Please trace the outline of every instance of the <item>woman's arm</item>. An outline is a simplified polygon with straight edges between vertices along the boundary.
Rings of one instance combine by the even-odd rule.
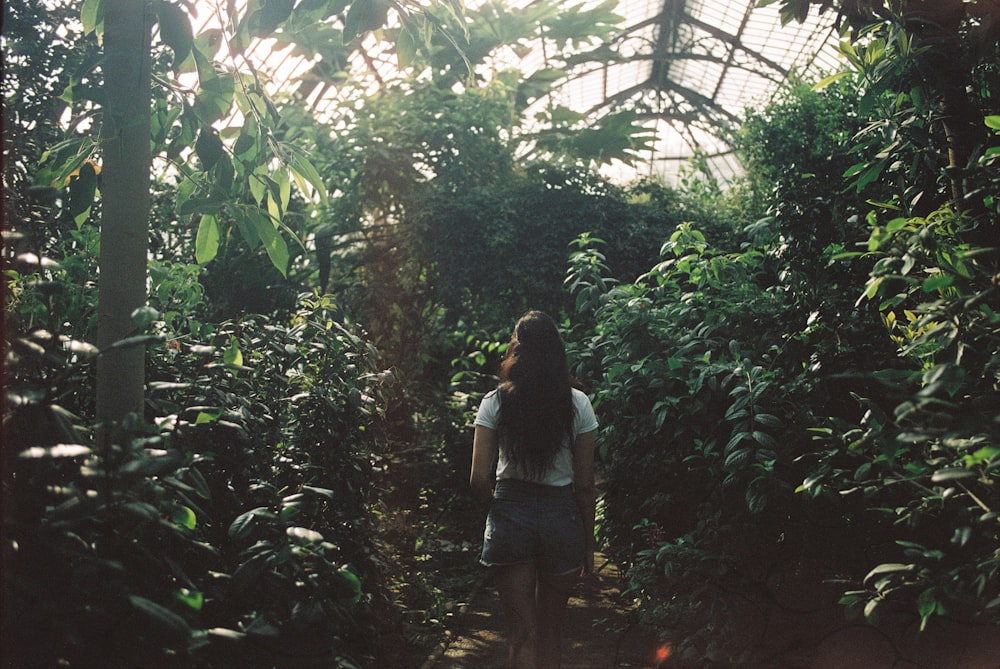
[[[472,461],[470,476],[470,486],[477,497],[487,500],[492,496],[492,488],[495,475],[494,465],[498,451],[498,438],[496,430],[479,425],[475,426]]]
[[[594,467],[595,430],[577,435],[574,451],[574,494],[578,508],[582,518],[585,532],[586,546],[584,570],[585,575],[594,572],[594,554],[596,546],[595,535],[595,519],[596,491]]]

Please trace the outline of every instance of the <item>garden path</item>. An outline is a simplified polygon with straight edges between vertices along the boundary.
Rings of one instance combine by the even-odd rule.
[[[579,585],[570,600],[564,634],[564,669],[1000,669],[1000,627],[933,624],[929,633],[917,634],[912,622],[902,621],[877,629],[863,623],[846,621],[840,607],[828,607],[810,611],[788,608],[748,611],[744,623],[759,640],[748,662],[736,664],[701,658],[681,658],[660,641],[656,631],[637,624],[634,613],[621,595],[619,569],[599,554],[595,580]],[[481,583],[455,620],[449,642],[432,654],[420,669],[504,669],[505,648],[502,613],[495,588],[488,582]]]
[[[656,666],[659,643],[654,632],[635,623],[634,617],[621,596],[619,570],[599,553],[596,560],[597,568],[593,581],[578,584],[569,602],[563,640],[563,669],[644,669]],[[450,642],[432,655],[421,669],[503,669],[505,656],[502,612],[495,588],[487,581],[476,589],[464,611],[457,618]]]

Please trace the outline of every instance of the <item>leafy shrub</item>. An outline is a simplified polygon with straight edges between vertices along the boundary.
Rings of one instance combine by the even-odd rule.
[[[887,563],[876,564],[843,601],[875,621],[886,604],[901,604],[920,613],[922,628],[935,615],[1000,622],[1000,591],[997,587],[1000,498],[996,485],[1000,474],[1000,431],[997,409],[1000,404],[1000,306],[990,252],[964,240],[972,221],[945,208],[925,219],[898,217],[873,228],[868,251],[878,258],[864,297],[877,301],[889,335],[899,346],[900,354],[914,363],[907,370],[875,370],[893,404],[890,413],[867,397],[859,400],[868,410],[868,420],[857,426],[832,425],[823,431],[832,451],[850,455],[849,461],[824,458],[804,489],[816,495],[831,487],[843,495],[862,496],[868,508],[885,514],[893,523],[896,547]]]
[[[613,555],[626,567],[634,594],[648,603],[647,613],[661,624],[685,630],[691,644],[704,643],[709,633],[718,640],[728,619],[730,638],[738,622],[725,613],[724,597],[705,593],[723,583],[741,592],[766,576],[769,561],[779,562],[780,535],[797,531],[792,515],[796,440],[789,438],[798,419],[780,367],[776,367],[782,295],[759,287],[755,279],[761,265],[760,253],[714,254],[699,231],[682,225],[664,246],[664,260],[633,285],[615,285],[600,276],[601,258],[597,250],[584,248],[573,256],[569,282],[578,293],[578,310],[592,313],[596,334],[577,343],[573,351],[578,375],[595,379],[595,407],[603,422],[599,444],[606,484],[603,530]]]
[[[15,341],[14,368],[35,364],[34,388],[24,382],[10,389],[4,425],[5,449],[4,644],[8,666],[31,664],[170,666],[360,666],[378,655],[377,632],[390,610],[381,586],[381,566],[370,525],[370,454],[379,450],[382,437],[379,398],[385,381],[375,366],[375,351],[348,327],[332,318],[329,302],[306,299],[289,325],[258,317],[221,325],[202,343],[164,341],[152,351],[147,420],[131,419],[121,426],[88,426],[56,403],[62,385],[80,382],[71,372],[90,347],[36,334]]]
[[[800,211],[746,228],[750,241],[738,252],[719,250],[692,226],[680,226],[663,248],[664,260],[632,285],[610,279],[596,239],[580,238],[567,282],[576,295],[574,354],[579,375],[594,380],[595,406],[603,420],[600,443],[606,477],[605,535],[648,619],[681,636],[686,650],[728,661],[746,658],[756,639],[738,626],[777,595],[783,582],[807,583],[814,606],[841,602],[877,624],[885,611],[912,616],[925,628],[936,615],[996,624],[1000,601],[996,587],[998,526],[997,469],[998,343],[995,251],[978,243],[998,218],[994,150],[989,150],[972,178],[988,210],[960,215],[947,206],[927,217],[902,216],[889,204],[865,217],[872,227],[866,252],[843,252],[850,240],[830,237],[818,255],[813,240],[757,236],[766,225],[790,226]],[[816,279],[823,267],[846,270],[825,284]],[[859,207],[841,200],[836,207]]]

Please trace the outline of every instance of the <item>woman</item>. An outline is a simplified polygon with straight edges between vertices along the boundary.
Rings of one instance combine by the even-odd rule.
[[[492,570],[503,606],[508,630],[508,669],[559,669],[562,619],[573,583],[582,575],[594,572],[594,449],[597,421],[587,395],[572,386],[564,346],[555,322],[543,312],[530,311],[518,321],[500,371],[500,386],[484,396],[476,417],[470,484],[478,496],[493,499],[486,525],[481,562]],[[496,483],[493,491],[494,462]]]

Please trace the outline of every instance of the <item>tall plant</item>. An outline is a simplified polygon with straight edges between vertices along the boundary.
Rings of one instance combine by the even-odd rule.
[[[126,421],[113,443],[92,443],[91,430],[56,402],[77,384],[96,349],[79,341],[70,346],[41,332],[16,340],[4,425],[4,615],[4,666],[59,665],[353,667],[395,663],[376,644],[382,630],[392,627],[392,614],[371,529],[371,456],[382,449],[382,396],[388,378],[378,374],[376,353],[352,328],[336,320],[328,301],[303,301],[289,326],[259,316],[223,324],[196,344],[158,346],[150,372],[150,405],[157,422]]]
[[[866,213],[870,234],[864,255],[875,263],[860,300],[877,307],[887,335],[899,348],[899,363],[870,373],[884,386],[878,396],[865,393],[860,401],[869,419],[851,426],[835,423],[827,428],[832,454],[851,455],[850,465],[826,457],[802,489],[820,494],[829,487],[864,499],[869,509],[884,509],[894,522],[896,546],[843,599],[875,621],[883,610],[903,606],[920,615],[922,628],[938,615],[997,622],[998,593],[990,586],[997,572],[996,454],[990,446],[997,438],[994,406],[998,394],[996,323],[994,315],[999,306],[994,278],[998,270],[995,153],[998,80],[996,62],[1000,47],[1000,31],[992,17],[998,6],[991,0],[966,3],[857,3],[844,10],[853,30],[841,48],[862,85],[861,110],[874,116],[869,126],[855,138],[860,161],[845,172],[857,191],[869,196],[877,186],[876,206]],[[784,2],[786,10],[809,3]]]
[[[150,158],[177,179],[176,216],[196,229],[194,254],[200,263],[211,261],[221,240],[236,232],[251,247],[263,248],[279,272],[286,273],[289,257],[287,237],[301,244],[286,220],[292,185],[297,183],[306,198],[326,199],[324,182],[301,148],[279,138],[280,118],[259,73],[245,56],[258,39],[306,24],[326,24],[348,52],[359,45],[357,37],[387,22],[388,5],[379,2],[249,3],[239,8],[219,5],[211,9],[217,26],[194,35],[189,15],[198,12],[194,5],[159,0],[147,6],[113,0],[85,0],[79,7],[83,35],[96,34],[104,45],[104,62],[76,72],[62,94],[74,113],[66,140],[52,147],[35,177],[41,188],[68,186],[70,205],[79,226],[100,206],[103,224],[100,345],[109,352],[102,359],[98,395],[102,419],[115,419],[142,408],[142,346],[108,349],[135,329],[130,314],[145,302],[146,260]],[[101,121],[101,141],[90,132],[90,119]],[[148,102],[152,74],[156,75],[156,100]],[[151,21],[156,21],[158,42],[150,45]],[[118,86],[117,75],[128,79]]]
[[[984,150],[967,174],[990,209],[983,220],[949,205],[926,217],[913,216],[901,193],[928,182],[919,162],[896,161],[912,169],[893,181],[878,179],[843,187],[865,171],[857,156],[873,149],[867,129],[879,118],[844,113],[852,99],[849,87],[819,93],[800,87],[771,108],[749,115],[743,147],[754,176],[750,183],[769,216],[742,223],[740,251],[720,249],[696,229],[681,227],[664,247],[664,260],[636,283],[620,285],[609,278],[601,251],[582,240],[567,282],[577,294],[576,322],[595,322],[594,334],[581,327],[574,351],[581,375],[593,376],[608,478],[604,531],[648,617],[685,635],[683,645],[729,658],[746,657],[756,640],[746,627],[718,625],[719,620],[745,620],[746,608],[780,596],[781,583],[807,584],[815,607],[840,602],[876,624],[885,612],[908,614],[926,629],[937,616],[996,623],[996,475],[996,298],[992,249],[978,246],[969,232],[995,220],[995,148]],[[916,144],[902,141],[881,148],[889,158],[914,155]],[[799,127],[826,128],[828,134],[800,133]]]

